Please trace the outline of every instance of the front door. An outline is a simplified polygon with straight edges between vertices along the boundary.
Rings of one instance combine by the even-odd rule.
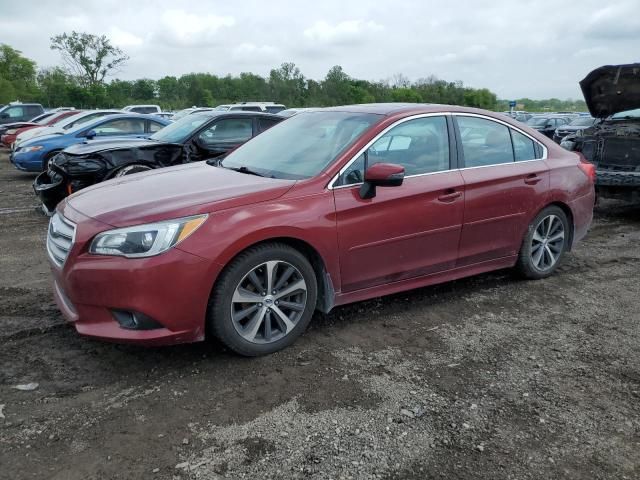
[[[342,285],[342,291],[347,292],[389,283],[454,268],[456,262],[463,216],[464,188],[462,176],[457,169],[452,170],[447,120],[445,116],[427,116],[402,122],[380,137],[341,174],[334,189]],[[405,181],[400,187],[378,187],[375,198],[361,199],[359,192],[366,167],[379,162],[401,164],[405,169]]]

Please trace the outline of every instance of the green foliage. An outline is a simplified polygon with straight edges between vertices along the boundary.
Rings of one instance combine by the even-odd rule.
[[[19,99],[23,101],[31,101],[37,95],[35,62],[22,56],[20,51],[16,50],[9,46],[4,44],[0,44],[0,103],[7,103],[14,100]]]
[[[470,106],[492,110],[508,110],[508,101],[498,99],[490,90],[465,87],[461,81],[450,82],[431,76],[412,82],[402,74],[395,74],[390,80],[375,82],[351,78],[339,65],[332,67],[321,81],[306,78],[294,63],[285,63],[271,70],[267,78],[246,71],[237,76],[219,76],[207,73],[189,73],[178,77],[168,76],[155,80],[144,78],[132,81],[116,79],[106,83],[105,77],[119,68],[129,58],[119,49],[112,46],[107,37],[73,32],[52,37],[52,49],[61,51],[68,70],[57,67],[40,70],[36,76],[35,63],[7,45],[0,44],[0,104],[15,100],[38,101],[47,107],[72,106],[79,108],[120,108],[129,104],[159,104],[164,109],[176,110],[191,106],[209,106],[244,101],[273,101],[291,107],[318,107],[362,103],[385,102],[435,103]],[[534,101],[526,98],[518,100],[525,110],[535,111],[554,110],[587,110],[583,101],[563,101],[556,99]]]

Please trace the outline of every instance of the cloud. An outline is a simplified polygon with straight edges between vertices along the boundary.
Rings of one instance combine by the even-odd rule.
[[[427,61],[431,61],[439,63],[479,63],[486,60],[489,54],[489,48],[485,45],[470,45],[472,46],[462,48],[457,52],[451,52],[435,56],[427,59]]]
[[[144,39],[132,33],[122,30],[117,27],[113,27],[110,31],[108,35],[107,35],[113,44],[119,47],[136,47],[142,45],[144,41]]]
[[[242,43],[232,49],[232,58],[240,62],[247,63],[260,63],[264,64],[266,63],[271,65],[279,55],[279,49],[269,45],[256,45],[252,43]]]
[[[638,15],[638,4],[629,3],[613,3],[605,7],[598,10],[591,15],[586,23],[585,33],[587,37],[619,40],[626,39],[632,39],[637,43],[640,33],[640,15]]]
[[[304,35],[308,40],[325,45],[354,45],[362,42],[368,34],[384,30],[383,26],[373,21],[355,20],[349,20],[332,25],[324,21],[318,21],[310,27],[304,30]]]
[[[164,12],[162,16],[162,22],[166,31],[161,31],[157,32],[157,37],[164,38],[166,44],[174,44],[180,46],[206,46],[204,45],[215,43],[217,39],[217,34],[220,29],[234,26],[236,23],[235,18],[231,16],[220,16],[208,14],[204,15],[198,15],[179,10],[171,9]]]

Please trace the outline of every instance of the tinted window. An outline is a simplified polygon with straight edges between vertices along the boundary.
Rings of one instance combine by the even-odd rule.
[[[285,109],[283,106],[266,106],[265,108],[268,113],[277,113]]]
[[[107,121],[93,128],[97,135],[102,136],[115,135],[144,134],[144,127],[145,119],[115,119],[113,120]]]
[[[445,117],[426,117],[405,122],[391,129],[381,137],[355,161],[349,167],[340,177],[337,185],[345,185],[362,182],[365,169],[376,163],[392,163],[404,166],[406,176],[437,172],[449,169],[449,148],[448,131]]]
[[[246,111],[261,112],[262,110],[260,107],[256,106],[242,106],[244,107],[240,107],[239,110]],[[232,110],[236,110],[238,108],[232,108]]]
[[[15,106],[17,107],[10,107],[2,113],[6,113],[11,118],[18,118],[23,117],[24,113],[24,109],[20,106]]]
[[[153,133],[157,132],[163,128],[164,128],[164,125],[154,121],[149,121],[149,130],[147,130],[151,133]]]
[[[278,123],[279,123],[279,120],[272,119],[266,118],[259,118],[258,121],[258,131],[261,132],[273,126]]]
[[[153,107],[134,107],[130,109],[130,112],[135,113],[145,114],[152,113],[156,113],[158,112],[157,108]]]
[[[229,119],[221,120],[205,130],[199,135],[199,139],[206,144],[212,144],[222,142],[243,142],[252,137],[252,118],[240,118],[238,119]]]
[[[193,114],[184,117],[174,122],[151,136],[150,138],[154,140],[171,143],[183,143],[187,141],[203,124],[211,119],[209,115]]]
[[[513,148],[515,156],[515,160],[518,161],[531,160],[537,158],[535,151],[534,143],[535,142],[528,137],[514,130],[511,130],[512,139],[513,143]]]
[[[501,164],[513,162],[514,158],[509,128],[502,124],[493,121],[475,117],[456,116],[460,132],[465,167],[472,167]]]

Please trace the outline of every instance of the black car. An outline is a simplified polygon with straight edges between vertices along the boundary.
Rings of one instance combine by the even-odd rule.
[[[552,138],[556,143],[560,143],[562,139],[568,135],[578,132],[579,130],[583,130],[594,125],[596,119],[592,117],[588,116],[580,116],[571,120],[571,122],[565,125],[561,126],[556,129]]]
[[[284,120],[280,115],[252,112],[227,112],[209,111],[189,115],[163,128],[146,139],[116,139],[89,141],[69,147],[51,159],[47,170],[39,175],[34,182],[33,187],[46,209],[52,211],[59,202],[68,195],[88,186],[110,179],[134,173],[185,163],[221,157],[263,131]]]
[[[596,165],[596,190],[599,197],[609,197],[627,200],[640,200],[640,63],[620,65],[607,65],[590,72],[580,83],[586,104],[592,116],[598,119],[593,126],[565,137],[561,144],[564,148],[582,153],[586,159]]]
[[[17,104],[9,104],[0,108],[0,124],[12,123],[26,121],[30,120],[44,113],[44,110],[41,104],[23,104],[19,103]]]
[[[539,116],[533,116],[525,123],[530,127],[535,129],[551,139],[556,129],[569,123],[573,119],[566,116],[561,116],[541,115]]]

